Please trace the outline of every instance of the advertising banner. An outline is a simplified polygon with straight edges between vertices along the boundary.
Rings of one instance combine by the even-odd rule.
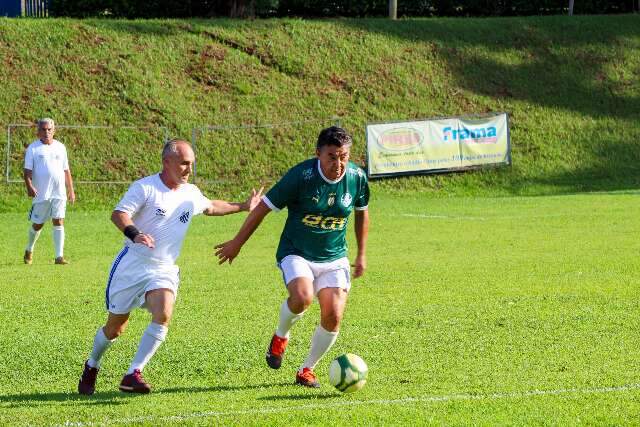
[[[366,128],[368,173],[370,177],[428,173],[463,170],[488,165],[507,165],[511,163],[508,118],[506,112],[481,118],[454,118],[388,123],[369,124]]]

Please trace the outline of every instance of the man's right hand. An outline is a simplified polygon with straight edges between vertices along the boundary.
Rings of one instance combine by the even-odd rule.
[[[154,238],[150,235],[142,233],[137,235],[136,235],[134,239],[134,243],[138,243],[146,246],[152,249],[155,247],[155,242]]]
[[[27,189],[27,193],[29,197],[34,198],[37,196],[37,190],[33,187],[28,187]]]

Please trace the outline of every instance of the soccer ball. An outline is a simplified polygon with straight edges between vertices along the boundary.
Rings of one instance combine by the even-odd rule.
[[[347,353],[338,357],[331,362],[329,369],[329,382],[341,392],[351,393],[361,389],[365,386],[368,371],[368,367],[362,358],[354,354]]]

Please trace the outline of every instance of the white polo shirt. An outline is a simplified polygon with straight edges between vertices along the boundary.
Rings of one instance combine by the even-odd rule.
[[[33,199],[33,203],[56,199],[66,200],[66,192],[64,171],[69,170],[68,158],[66,148],[63,144],[54,139],[51,144],[45,144],[38,140],[31,143],[27,148],[25,153],[24,168],[32,171],[32,182],[37,191],[37,196]]]
[[[129,247],[130,252],[154,262],[173,264],[178,257],[187,231],[193,216],[201,214],[211,203],[194,184],[183,184],[174,190],[169,189],[162,181],[158,173],[141,179],[133,183],[115,208],[115,210],[129,214],[137,228],[143,233],[151,235],[155,241],[155,248],[151,249],[141,244],[134,243],[129,239],[125,238],[125,246]]]

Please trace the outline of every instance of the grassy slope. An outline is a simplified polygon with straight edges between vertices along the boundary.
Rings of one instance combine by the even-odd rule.
[[[392,191],[416,190],[437,194],[531,194],[636,188],[640,181],[640,16],[588,16],[492,19],[421,19],[392,22],[384,20],[317,20],[213,21],[0,20],[0,82],[0,124],[27,123],[40,116],[53,116],[59,123],[166,126],[171,134],[190,138],[192,127],[207,124],[270,123],[343,116],[343,124],[356,135],[355,160],[364,162],[364,123],[374,121],[505,111],[511,114],[514,167],[493,171],[381,181],[374,186]],[[312,155],[312,141],[325,121],[296,128],[246,132],[208,133],[199,138],[201,178],[211,193],[234,196],[257,181],[270,182],[295,161]],[[92,132],[60,133],[72,152],[77,179],[133,179],[157,168],[157,134],[134,139],[131,133]],[[110,204],[122,188],[83,186],[79,190],[85,207]],[[2,186],[3,211],[26,205],[20,185]],[[23,130],[14,135],[22,144],[30,141],[32,132]],[[19,172],[21,152],[14,149],[12,169]],[[0,145],[4,151],[6,135],[1,132]]]

